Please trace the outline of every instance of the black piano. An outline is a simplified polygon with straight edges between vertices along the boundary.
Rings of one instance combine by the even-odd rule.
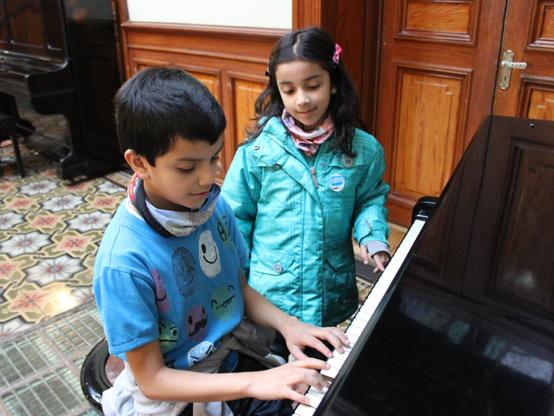
[[[483,123],[439,199],[425,198],[414,210],[414,221],[387,269],[383,273],[347,331],[355,343],[344,358],[338,355],[329,361],[333,368],[321,372],[333,380],[327,392],[308,391],[312,406],[300,405],[295,415],[435,416],[554,416],[554,122],[492,116]]]
[[[60,177],[64,179],[95,175],[120,167],[123,160],[118,148],[113,117],[112,99],[121,82],[122,74],[118,57],[117,21],[112,0],[0,0],[0,111],[15,116],[20,134],[26,137],[27,144],[58,162],[57,170]]]

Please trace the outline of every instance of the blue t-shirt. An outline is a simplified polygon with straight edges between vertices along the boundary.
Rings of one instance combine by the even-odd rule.
[[[127,200],[123,201],[107,228],[96,257],[93,286],[109,347],[110,353],[124,359],[126,352],[159,339],[165,363],[170,367],[184,369],[203,359],[216,348],[219,340],[234,329],[240,323],[244,310],[240,273],[243,266],[247,264],[248,255],[242,238],[235,224],[234,214],[221,196],[217,202],[215,211],[208,221],[186,237],[164,237],[156,232],[141,218],[129,211]]]

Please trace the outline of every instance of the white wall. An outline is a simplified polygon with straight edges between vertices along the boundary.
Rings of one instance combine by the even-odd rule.
[[[272,28],[288,29],[292,28],[292,0],[127,0],[130,21],[180,23],[231,26]]]

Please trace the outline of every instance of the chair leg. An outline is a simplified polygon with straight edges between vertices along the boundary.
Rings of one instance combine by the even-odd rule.
[[[17,164],[19,169],[20,175],[23,178],[25,176],[23,164],[19,147],[18,137],[14,135],[11,135],[11,139],[13,146]]]

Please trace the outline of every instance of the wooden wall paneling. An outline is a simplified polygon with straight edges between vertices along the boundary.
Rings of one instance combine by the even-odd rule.
[[[387,159],[386,179],[393,187],[388,204],[390,221],[405,225],[410,224],[412,208],[418,198],[427,192],[436,197],[454,168],[474,133],[491,110],[494,94],[498,52],[505,6],[499,2],[474,0],[389,0],[382,2],[382,35],[381,40],[376,135],[383,145]],[[454,10],[452,21],[436,29],[427,22],[448,14],[448,10]],[[412,88],[424,88],[424,99],[404,88],[402,76],[415,83]],[[412,70],[403,69],[401,78],[397,72],[404,67],[412,67],[425,78],[417,78]],[[434,103],[434,110],[428,110],[430,103]],[[426,106],[425,113],[421,113],[421,106]],[[436,95],[430,91],[442,92]]]
[[[222,180],[235,152],[236,146],[244,137],[242,132],[253,115],[255,100],[266,84],[265,71],[269,54],[274,42],[286,31],[248,29],[201,27],[186,25],[163,24],[159,25],[128,22],[123,25],[127,44],[126,55],[127,77],[146,66],[175,66],[183,68],[198,78],[206,85],[222,105],[229,125],[225,131],[225,144],[221,155],[222,171],[217,180]]]
[[[461,69],[455,72],[452,68],[419,65],[412,63],[404,63],[395,65],[397,82],[396,91],[397,99],[396,112],[393,117],[395,129],[392,139],[392,152],[389,156],[390,164],[396,167],[391,176],[392,191],[390,198],[401,203],[407,200],[416,200],[425,195],[439,195],[449,177],[464,146],[458,138],[465,136],[465,121],[468,108],[464,104],[467,100],[471,82],[471,71]]]
[[[523,76],[522,79],[522,85],[519,99],[517,116],[531,119],[554,120],[554,80],[547,78]]]
[[[125,67],[125,76],[128,77],[147,61],[156,65],[186,64],[221,70],[221,98],[230,126],[226,145],[225,166],[229,163],[235,146],[242,138],[240,131],[254,108],[245,111],[241,102],[252,102],[257,83],[262,81],[268,57],[273,45],[286,30],[216,27],[175,24],[157,24],[129,21],[126,0],[116,0],[121,24],[121,38]],[[293,0],[293,29],[317,24],[331,33],[344,48],[342,56],[361,98],[362,117],[371,133],[374,129],[377,97],[378,48],[381,0],[354,0],[347,2],[337,2],[329,0]],[[246,79],[255,84],[244,84]]]
[[[529,47],[539,49],[543,48],[554,49],[554,1],[550,0],[546,1],[541,1],[535,2],[533,13],[530,44]]]
[[[122,25],[127,34],[127,46],[128,52],[135,50],[165,52],[205,59],[219,59],[219,66],[223,62],[240,70],[242,65],[259,64],[261,69],[255,68],[256,72],[264,73],[270,51],[274,43],[285,31],[279,30],[246,30],[242,33],[234,28],[201,28],[190,25],[156,24],[146,24],[131,22]],[[250,66],[246,69],[250,72]]]
[[[411,38],[415,40],[436,41],[446,41],[474,44],[480,7],[480,0],[439,1],[419,0],[403,0],[399,16],[397,38]]]
[[[267,85],[267,77],[243,73],[229,71],[227,75],[232,108],[233,119],[228,120],[228,129],[231,130],[234,141],[226,144],[234,150],[247,136],[247,129],[254,125],[255,111],[255,101]],[[226,162],[230,165],[231,158]]]
[[[222,104],[221,83],[221,70],[216,68],[203,67],[194,65],[190,65],[174,62],[169,62],[166,60],[161,60],[141,58],[131,58],[133,72],[137,72],[144,69],[152,67],[171,66],[181,68],[188,72],[195,77],[205,85],[218,101]]]

